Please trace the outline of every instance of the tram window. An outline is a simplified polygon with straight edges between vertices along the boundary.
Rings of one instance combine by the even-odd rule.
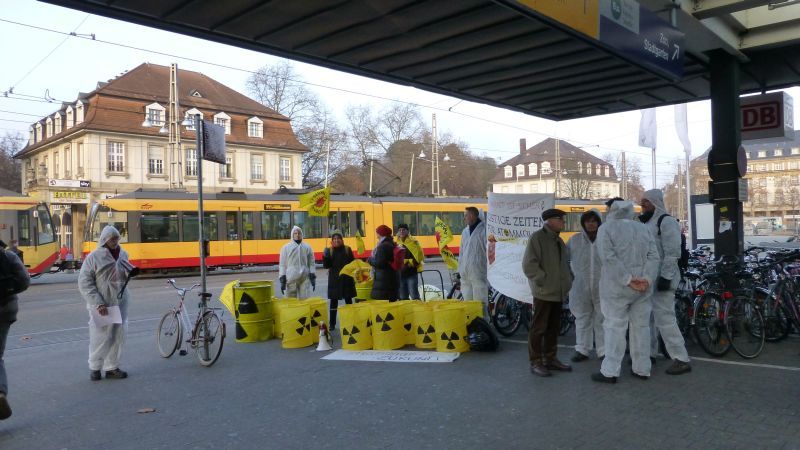
[[[445,212],[441,213],[440,217],[449,227],[451,231],[454,235],[460,235],[465,226],[464,217],[464,212]]]
[[[226,231],[225,235],[227,241],[234,241],[239,240],[239,230],[237,212],[225,212],[225,221]]]
[[[30,215],[26,212],[19,212],[18,217],[18,229],[19,237],[18,241],[20,246],[27,246],[31,245],[30,234]]]
[[[419,231],[417,234],[421,236],[423,235],[427,236],[435,234],[435,217],[441,214],[434,212],[418,212],[419,226]]]
[[[356,229],[351,236],[355,236],[355,232],[358,232],[363,238],[365,235],[365,212],[361,211],[357,211],[353,214],[355,214],[355,219]]]
[[[362,220],[363,220],[363,212],[349,211],[345,212],[340,212],[340,226],[339,230],[343,233],[343,237],[355,237],[355,230],[359,228],[364,228],[358,221],[359,213]],[[351,221],[354,217],[356,221],[356,228],[353,228]]]
[[[285,239],[290,239],[291,221],[290,212],[262,212],[261,218],[262,238],[266,240]]]
[[[255,239],[255,228],[256,212],[242,212],[242,230],[243,234],[242,238],[245,240],[251,240]]]
[[[178,224],[178,213],[152,212],[154,213],[141,213],[140,220],[141,242],[145,243],[160,242],[175,242],[179,241]]]
[[[583,231],[580,223],[580,218],[583,212],[570,212],[566,214],[566,219],[564,229],[563,231],[568,232],[574,232]]]
[[[38,244],[40,245],[54,242],[55,238],[55,234],[52,227],[51,218],[49,211],[46,206],[40,205],[37,208],[37,221],[36,228],[38,231]]]
[[[337,220],[337,212],[330,212],[328,216],[328,235],[330,236],[333,231],[339,229],[340,231],[342,230],[338,227]],[[342,220],[344,223],[344,214],[347,214],[345,213],[341,213],[342,215]]]
[[[300,227],[303,231],[304,238],[319,238],[324,237],[324,223],[326,219],[324,217],[314,216],[309,216],[308,212],[302,211],[304,212],[292,212],[293,225]]]
[[[197,213],[193,213],[183,213],[182,223],[183,231],[183,242],[198,241],[198,230]],[[217,241],[218,239],[217,213],[204,213],[204,234],[206,239],[212,241]]]
[[[392,213],[392,226],[393,230],[397,228],[398,225],[402,224],[406,224],[409,226],[409,230],[410,234],[415,235],[419,235],[418,231],[416,217],[416,212],[400,211],[396,211]]]
[[[100,206],[97,210],[97,214],[92,222],[92,233],[91,235],[92,241],[97,242],[103,229],[106,226],[110,225],[116,228],[120,234],[120,243],[128,243],[128,212],[111,211],[109,216],[109,208]]]

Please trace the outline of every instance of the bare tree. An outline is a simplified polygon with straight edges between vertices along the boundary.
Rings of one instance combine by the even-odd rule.
[[[641,164],[639,158],[634,156],[626,156],[626,169],[624,175],[622,169],[622,163],[621,154],[607,153],[601,158],[611,164],[612,164],[618,177],[626,177],[621,182],[626,183],[627,189],[627,199],[636,202],[640,201],[644,193],[645,189],[641,181]]]
[[[375,130],[375,135],[376,143],[386,151],[396,142],[403,140],[415,141],[420,139],[421,135],[425,128],[419,108],[413,105],[407,104],[394,103],[393,105],[381,111],[380,115],[377,121],[378,126]]]
[[[6,133],[0,140],[0,188],[16,192],[21,192],[21,162],[12,157],[22,148],[24,141],[24,136],[20,133]]]
[[[354,149],[360,156],[361,161],[365,162],[372,158],[374,152],[379,148],[375,131],[377,127],[377,122],[372,112],[371,108],[367,105],[359,105],[357,106],[349,105],[346,110],[347,132],[350,142]]]
[[[314,115],[315,121],[310,121],[304,126],[297,130],[298,139],[312,150],[303,155],[302,174],[303,186],[310,188],[318,187],[324,185],[326,166],[327,164],[329,180],[333,178],[342,170],[353,163],[361,162],[351,156],[347,140],[346,134],[340,130],[332,112],[320,104]]]
[[[313,116],[317,110],[319,101],[317,95],[306,89],[302,82],[302,78],[296,73],[292,64],[285,61],[272,65],[267,65],[257,70],[246,82],[246,89],[256,101],[286,116],[293,121],[301,121]]]

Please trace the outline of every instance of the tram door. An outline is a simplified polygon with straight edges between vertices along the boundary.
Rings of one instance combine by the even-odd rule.
[[[224,232],[222,248],[225,265],[234,265],[251,264],[255,262],[258,256],[257,239],[260,223],[258,220],[258,213],[254,211],[242,211],[240,207],[239,211],[226,211],[224,214]]]
[[[328,237],[335,230],[339,230],[343,234],[345,245],[350,246],[355,255],[357,251],[357,245],[355,237],[357,232],[363,237],[365,236],[365,212],[354,207],[337,208],[335,212],[331,211],[329,214],[328,233]]]

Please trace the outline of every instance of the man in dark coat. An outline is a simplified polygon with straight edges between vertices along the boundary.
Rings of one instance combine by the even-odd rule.
[[[393,269],[391,265],[394,258],[394,252],[395,244],[392,238],[392,229],[385,225],[380,225],[376,230],[378,243],[368,260],[369,264],[374,268],[374,280],[371,292],[371,299],[395,301],[398,299],[399,291],[400,276],[399,272]]]
[[[4,280],[2,284],[4,293],[0,297],[0,334],[0,420],[4,420],[11,416],[12,412],[6,397],[8,390],[6,373],[3,360],[3,355],[7,338],[11,324],[16,321],[18,309],[18,298],[15,292],[26,290],[30,283],[30,278],[26,268],[16,255],[10,251],[0,249],[1,254],[0,269],[0,277]],[[9,282],[16,288],[12,290],[6,288]]]
[[[329,269],[328,286],[328,297],[330,301],[330,330],[335,330],[339,300],[343,298],[346,304],[351,304],[353,298],[356,294],[355,285],[353,278],[346,276],[340,276],[340,272],[343,267],[354,260],[354,255],[350,247],[344,245],[343,236],[340,231],[336,230],[331,233],[331,247],[325,248],[323,254],[323,267]]]

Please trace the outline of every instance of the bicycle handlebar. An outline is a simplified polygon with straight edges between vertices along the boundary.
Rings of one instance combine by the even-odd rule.
[[[184,294],[191,291],[200,286],[200,284],[196,284],[192,285],[190,288],[182,288],[177,286],[174,279],[170,279],[166,281],[169,284],[174,288],[179,291],[183,291]]]

